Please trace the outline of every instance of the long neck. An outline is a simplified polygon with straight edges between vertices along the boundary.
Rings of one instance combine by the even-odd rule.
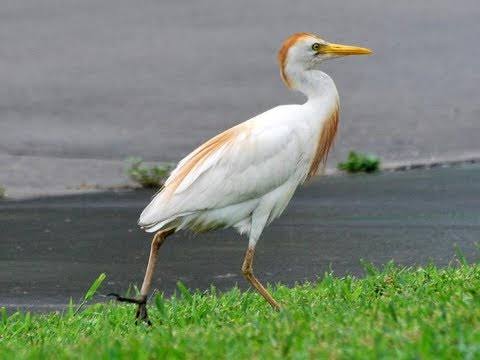
[[[338,97],[338,93],[335,84],[329,75],[319,70],[303,70],[299,71],[292,71],[290,75],[292,79],[292,88],[301,92],[307,96],[309,100],[313,100],[327,96],[332,96]]]

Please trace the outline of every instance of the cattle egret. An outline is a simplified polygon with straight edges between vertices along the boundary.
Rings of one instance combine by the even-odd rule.
[[[269,110],[223,132],[204,143],[180,161],[165,183],[163,188],[141,213],[138,224],[148,232],[156,232],[151,244],[151,249],[145,276],[139,298],[126,298],[113,294],[118,300],[138,304],[136,318],[149,323],[146,304],[159,249],[167,237],[177,231],[185,229],[201,232],[222,228],[233,227],[241,234],[248,234],[249,241],[241,270],[248,281],[276,310],[281,307],[253,274],[253,261],[256,244],[264,228],[283,212],[298,186],[313,176],[323,168],[337,132],[339,117],[339,96],[333,80],[319,69],[322,61],[342,56],[371,54],[371,49],[330,43],[312,33],[296,33],[285,39],[278,53],[278,59],[281,78],[288,88],[301,92],[309,98],[303,105],[281,105]]]

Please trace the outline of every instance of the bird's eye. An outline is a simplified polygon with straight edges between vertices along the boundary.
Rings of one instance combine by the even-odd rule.
[[[314,43],[312,46],[312,50],[317,51],[319,50],[320,46],[320,44],[318,43]]]

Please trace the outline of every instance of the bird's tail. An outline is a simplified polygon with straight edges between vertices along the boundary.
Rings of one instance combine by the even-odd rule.
[[[138,221],[138,225],[147,232],[155,232],[161,230],[167,230],[171,229],[176,228],[180,225],[182,219],[187,216],[193,213],[191,212],[185,212],[178,214],[167,213],[163,209],[162,202],[158,195],[152,201],[142,212],[140,216]]]

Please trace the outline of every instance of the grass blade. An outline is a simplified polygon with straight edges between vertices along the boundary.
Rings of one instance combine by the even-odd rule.
[[[76,315],[81,309],[95,294],[103,282],[106,278],[106,274],[102,272],[92,284],[86,293],[82,301],[79,305],[75,311],[73,315]]]
[[[84,301],[87,301],[91,299],[106,278],[106,274],[105,273],[101,273],[88,290],[84,297]]]

